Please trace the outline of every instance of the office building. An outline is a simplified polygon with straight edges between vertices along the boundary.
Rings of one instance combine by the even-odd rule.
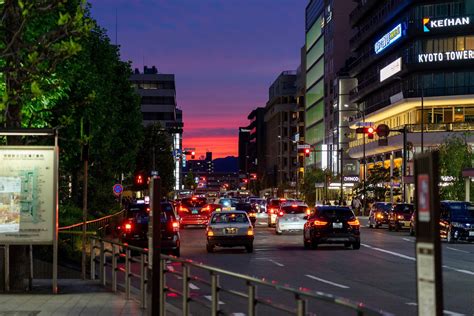
[[[250,122],[248,127],[249,131],[248,157],[248,169],[250,174],[255,174],[256,180],[260,181],[265,173],[265,162],[266,134],[266,129],[264,117],[265,117],[265,108],[259,107],[250,112],[248,118]]]
[[[465,131],[474,129],[474,0],[434,1],[382,0],[378,1],[363,1],[350,13],[350,22],[356,33],[350,41],[350,47],[356,58],[349,70],[351,76],[357,79],[357,86],[351,91],[350,100],[366,116],[356,115],[352,123],[354,129],[365,119],[365,124],[380,125],[385,124],[394,130],[406,127],[408,140],[404,147],[402,134],[391,131],[384,146],[379,146],[379,138],[364,139],[360,133],[350,144],[349,154],[362,162],[361,172],[378,164],[386,166],[390,164],[390,155],[396,168],[403,168],[404,148],[407,162],[405,163],[406,175],[414,174],[411,159],[414,153],[419,153],[432,147],[436,147],[451,135],[465,135]],[[404,186],[407,191],[403,198],[409,202],[410,190]],[[472,145],[474,141],[472,136],[466,135],[466,141]],[[368,164],[364,167],[363,150],[364,146]],[[410,182],[410,177],[396,180]]]
[[[266,172],[264,178],[264,186],[268,188],[280,188],[289,184],[293,187],[296,182],[296,155],[297,157],[295,135],[297,131],[297,116],[298,106],[296,98],[296,71],[283,71],[273,83],[269,89],[269,99],[265,108],[266,142]]]
[[[143,123],[145,126],[157,123],[164,129],[169,132],[173,146],[172,153],[175,160],[175,168],[174,172],[175,178],[175,190],[181,190],[181,164],[183,122],[182,111],[177,108],[176,98],[175,79],[174,74],[160,74],[155,66],[151,67],[144,66],[144,70],[141,74],[137,68],[129,79],[141,98],[141,110],[143,117]]]

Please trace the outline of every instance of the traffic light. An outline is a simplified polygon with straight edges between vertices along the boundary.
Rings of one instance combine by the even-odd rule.
[[[309,157],[310,156],[310,152],[311,152],[310,148],[306,148],[304,151],[305,155],[305,157]]]
[[[368,135],[368,139],[372,139],[374,138],[375,130],[373,127],[368,127],[365,129],[365,133]]]
[[[136,189],[141,190],[146,188],[148,184],[148,180],[144,172],[136,172],[134,176],[134,185]]]
[[[191,154],[191,159],[195,159],[195,151],[192,151]]]

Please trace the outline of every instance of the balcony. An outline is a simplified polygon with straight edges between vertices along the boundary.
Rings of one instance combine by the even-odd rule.
[[[380,2],[380,0],[367,0],[365,4],[360,4],[351,12],[349,16],[351,25],[351,27],[353,27],[371,10],[376,4]]]

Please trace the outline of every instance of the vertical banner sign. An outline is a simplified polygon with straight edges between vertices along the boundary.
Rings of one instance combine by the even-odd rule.
[[[416,208],[416,238],[417,280],[418,316],[439,316],[443,315],[443,300],[441,262],[441,253],[439,229],[440,211],[439,190],[438,186],[439,182],[439,153],[437,151],[415,156],[415,176]]]

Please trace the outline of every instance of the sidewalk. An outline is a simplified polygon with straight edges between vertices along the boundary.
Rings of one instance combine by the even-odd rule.
[[[59,280],[59,294],[55,295],[51,293],[50,281],[35,281],[33,292],[24,294],[0,294],[0,316],[24,316],[36,315],[40,316],[53,315],[99,315],[103,316],[110,315],[146,315],[146,311],[140,308],[138,301],[133,299],[126,301],[124,293],[119,292],[115,293],[109,291],[95,281],[71,280],[64,280]]]

